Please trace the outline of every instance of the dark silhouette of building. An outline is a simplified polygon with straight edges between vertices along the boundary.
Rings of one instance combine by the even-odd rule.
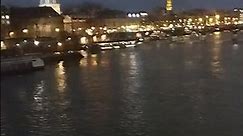
[[[14,35],[14,37],[58,37],[64,30],[63,21],[63,17],[58,14],[53,8],[49,7],[32,7],[28,8],[11,8],[10,11],[11,20],[11,25]]]

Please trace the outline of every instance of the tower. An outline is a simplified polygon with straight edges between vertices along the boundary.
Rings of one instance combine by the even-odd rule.
[[[172,0],[166,0],[166,11],[167,13],[172,11],[173,7]]]
[[[61,14],[61,9],[60,5],[61,7],[59,0],[40,0],[39,7],[51,7],[59,14]]]

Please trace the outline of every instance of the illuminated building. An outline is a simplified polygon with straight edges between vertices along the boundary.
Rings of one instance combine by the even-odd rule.
[[[58,0],[40,0],[39,8],[40,7],[51,7],[59,14],[61,14],[61,6]]]
[[[56,12],[55,10],[50,7],[30,7],[26,8],[11,8],[10,11],[11,22],[12,32],[9,32],[9,36],[18,38],[19,37],[56,37],[60,35],[60,33],[64,31],[63,21],[63,17]]]
[[[240,12],[240,19],[239,23],[242,24],[243,24],[243,9],[241,9]]]
[[[166,11],[168,12],[172,11],[173,7],[172,0],[166,0]]]

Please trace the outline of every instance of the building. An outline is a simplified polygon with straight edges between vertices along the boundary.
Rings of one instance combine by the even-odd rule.
[[[7,7],[3,6],[1,6],[1,39],[6,39],[4,38],[8,36],[8,32],[10,31],[10,20],[9,9]]]
[[[173,9],[173,5],[172,0],[166,0],[166,9],[167,13],[171,12]]]
[[[40,0],[39,8],[40,7],[50,7],[54,9],[58,14],[59,14],[63,13],[61,11],[61,5],[59,1],[60,0]]]
[[[50,7],[32,7],[28,8],[11,8],[10,11],[11,20],[10,18],[12,31],[11,36],[12,38],[17,37],[58,37],[64,30],[63,21],[63,17],[56,12],[55,10]]]

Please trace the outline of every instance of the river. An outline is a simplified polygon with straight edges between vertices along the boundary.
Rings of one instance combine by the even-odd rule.
[[[120,136],[242,136],[243,130],[243,33],[238,34],[236,42],[232,41],[232,33],[215,33],[204,37],[184,37],[171,40],[156,41],[142,44],[138,47],[104,52],[98,55],[88,55],[79,62],[63,62],[46,66],[45,70],[35,72],[21,75],[11,76],[1,78],[1,136]]]

